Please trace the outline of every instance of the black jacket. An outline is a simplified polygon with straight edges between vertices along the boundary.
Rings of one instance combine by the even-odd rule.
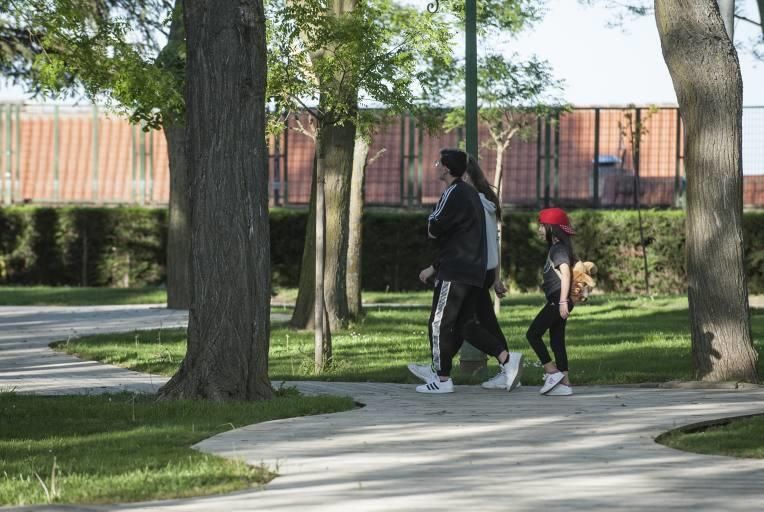
[[[485,213],[477,191],[461,180],[457,180],[445,190],[435,208],[428,218],[428,232],[435,238],[438,254],[434,264],[437,271],[437,280],[450,281],[479,287],[483,286],[487,265],[485,222]]]

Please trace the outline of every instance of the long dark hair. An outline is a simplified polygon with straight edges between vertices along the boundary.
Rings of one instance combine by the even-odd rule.
[[[550,248],[554,245],[554,240],[556,239],[565,246],[568,251],[571,260],[570,262],[571,268],[578,260],[575,254],[573,243],[571,237],[557,225],[544,224],[546,242]]]
[[[467,166],[467,155],[464,151],[457,149],[447,149],[441,149],[440,154],[440,158],[441,164],[449,169],[449,173],[451,176],[459,178],[464,174]]]
[[[470,155],[468,158],[467,167],[466,171],[477,191],[481,193],[496,206],[497,219],[501,219],[501,203],[493,187],[488,182],[484,173],[477,162],[475,158]]]

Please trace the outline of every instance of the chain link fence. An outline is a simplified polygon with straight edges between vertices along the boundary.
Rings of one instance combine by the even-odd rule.
[[[684,194],[683,133],[678,109],[592,107],[539,117],[530,132],[513,140],[503,157],[502,201],[510,208],[534,208],[551,204],[583,207],[630,208],[639,200],[644,205],[658,207],[681,206]],[[161,132],[144,130],[95,106],[82,107],[0,104],[0,203],[165,205],[169,197],[169,168],[165,138]],[[372,141],[365,185],[366,205],[417,208],[435,203],[442,189],[432,166],[441,148],[462,146],[464,135],[461,130],[431,133],[411,115],[398,116],[378,127]],[[315,144],[309,134],[308,114],[288,119],[283,135],[269,141],[270,199],[273,206],[299,206],[309,203]],[[764,107],[745,107],[743,115],[743,150],[744,204],[749,207],[764,207]],[[480,162],[491,182],[497,167],[496,151],[485,143],[480,150]],[[480,141],[491,141],[487,127],[480,128]],[[643,126],[642,137],[631,136],[638,126]]]

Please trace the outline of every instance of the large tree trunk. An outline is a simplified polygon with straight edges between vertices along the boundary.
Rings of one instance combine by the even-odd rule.
[[[742,79],[736,51],[726,32],[715,0],[655,0],[656,18],[665,60],[672,78],[685,128],[685,164],[687,179],[687,270],[693,357],[697,378],[710,381],[739,380],[757,382],[757,353],[752,344],[746,278],[743,255],[742,212]]]
[[[167,144],[169,160],[170,188],[168,232],[167,239],[167,307],[173,309],[190,309],[191,284],[189,178],[186,158],[185,127],[181,119],[177,119],[173,113],[165,113],[164,118],[163,131]],[[156,63],[169,72],[183,76],[185,59],[185,33],[183,21],[183,0],[176,0],[173,11],[167,43],[160,53]]]
[[[764,37],[764,0],[757,0],[758,8],[760,16],[759,23],[760,21],[760,27],[762,31],[762,37]]]
[[[301,329],[312,329],[313,325],[315,297],[315,261],[316,251],[315,247],[316,235],[315,225],[316,203],[316,159],[314,156],[310,201],[306,225],[305,238],[300,270],[297,299],[290,323],[290,327]]]
[[[189,309],[191,301],[191,264],[190,201],[187,164],[186,159],[185,126],[165,123],[164,127],[164,134],[167,142],[170,172],[170,194],[167,245],[167,307],[173,309]]]
[[[191,197],[192,303],[189,320],[187,353],[178,372],[159,392],[162,398],[199,398],[215,400],[252,400],[272,397],[272,390],[268,376],[270,269],[267,156],[265,142],[265,99],[266,65],[265,22],[262,0],[187,0],[185,8],[188,55],[186,96],[187,114],[187,156],[192,179]]]
[[[357,136],[355,142],[351,183],[349,222],[349,236],[347,256],[347,292],[349,313],[352,318],[359,318],[362,314],[362,283],[361,278],[362,252],[362,223],[364,199],[363,193],[367,161],[369,150],[369,141],[361,136]]]

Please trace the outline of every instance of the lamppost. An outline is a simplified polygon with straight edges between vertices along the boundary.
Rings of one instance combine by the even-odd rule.
[[[478,156],[478,119],[477,96],[477,75],[476,0],[465,0],[465,111],[466,151],[477,160]],[[477,374],[486,368],[485,355],[470,344],[465,342],[461,351],[460,364],[462,371],[469,374]],[[439,0],[427,4],[427,10],[431,13],[437,12],[439,8]]]

